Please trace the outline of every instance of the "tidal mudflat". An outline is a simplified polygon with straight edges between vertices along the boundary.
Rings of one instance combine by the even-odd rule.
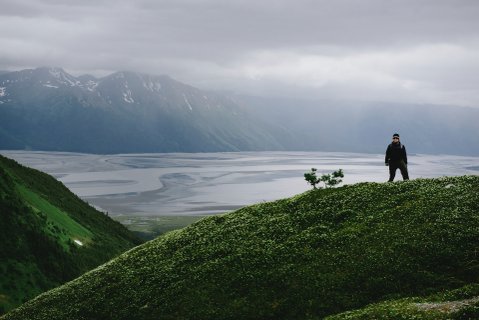
[[[342,153],[332,152],[257,152],[184,154],[186,153],[97,155],[57,152],[1,151],[0,153],[21,163],[49,173],[61,181],[73,192],[93,205],[113,216],[141,217],[162,216],[196,216],[218,214],[259,202],[269,201],[292,196],[310,189],[302,175],[312,167],[317,168],[319,173],[327,173],[342,168],[345,174],[344,185],[359,182],[382,182],[388,179],[388,170],[384,163],[384,156],[377,154]],[[411,179],[472,174],[479,174],[479,158],[444,155],[409,155],[409,168]],[[401,179],[399,170],[396,179]]]

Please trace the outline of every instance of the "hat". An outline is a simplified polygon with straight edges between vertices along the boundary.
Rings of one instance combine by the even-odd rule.
[[[399,134],[398,133],[394,133],[393,135],[393,139],[394,137],[398,137],[399,139]]]

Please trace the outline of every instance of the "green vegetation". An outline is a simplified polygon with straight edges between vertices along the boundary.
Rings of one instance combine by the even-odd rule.
[[[325,188],[330,188],[335,186],[341,183],[342,179],[344,176],[342,169],[335,171],[331,174],[323,174],[319,179],[316,175],[317,169],[315,168],[311,168],[311,171],[304,174],[305,179],[308,183],[312,185],[314,189],[317,189],[316,185],[322,182],[324,183]]]
[[[371,305],[359,310],[351,311],[332,316],[326,318],[326,320],[367,320],[371,319],[386,320],[396,320],[468,320],[479,319],[479,284],[471,284],[455,290],[446,291],[442,293],[432,295],[424,298],[416,297],[387,301]]]
[[[0,156],[0,310],[1,314],[45,291],[66,282],[103,263],[141,242],[119,223],[112,220],[88,205],[73,194],[64,186],[52,177],[39,171],[24,167],[12,160]]]
[[[17,185],[17,189],[24,200],[26,204],[30,205],[31,207],[37,215],[42,216],[48,221],[43,231],[53,237],[57,237],[65,250],[68,251],[72,240],[79,240],[84,244],[90,243],[93,235],[90,231],[74,220],[65,212],[54,206],[37,194],[21,185]]]
[[[438,315],[438,308],[416,305],[430,301],[456,301],[462,315],[456,319],[476,318],[477,312],[477,284],[479,277],[479,176],[465,176],[452,178],[424,179],[392,183],[364,183],[337,188],[315,189],[293,198],[246,207],[232,213],[205,218],[181,230],[173,231],[133,249],[104,265],[60,287],[43,294],[7,314],[4,319],[315,319],[336,315],[336,319],[427,319]],[[348,314],[342,312],[358,310]]]

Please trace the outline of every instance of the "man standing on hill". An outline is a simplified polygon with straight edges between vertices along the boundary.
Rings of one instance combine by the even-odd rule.
[[[390,172],[389,182],[393,181],[395,177],[396,171],[399,168],[403,178],[403,180],[409,180],[408,172],[407,167],[407,156],[405,146],[400,143],[399,134],[395,133],[392,139],[392,143],[388,146],[386,151],[385,162],[386,166],[390,165],[389,166],[389,174]]]

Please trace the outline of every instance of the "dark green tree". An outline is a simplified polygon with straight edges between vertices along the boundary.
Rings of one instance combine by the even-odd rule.
[[[316,168],[311,168],[311,171],[304,174],[305,179],[308,183],[312,185],[314,189],[317,189],[316,185],[322,182],[324,183],[324,187],[326,188],[330,188],[335,186],[342,182],[342,179],[344,176],[342,169],[337,170],[330,174],[324,174],[320,177],[318,178],[316,174],[317,170]]]
[[[315,168],[311,168],[311,171],[304,174],[305,179],[308,183],[312,185],[314,189],[316,189],[316,185],[321,181],[316,175],[317,169]]]

